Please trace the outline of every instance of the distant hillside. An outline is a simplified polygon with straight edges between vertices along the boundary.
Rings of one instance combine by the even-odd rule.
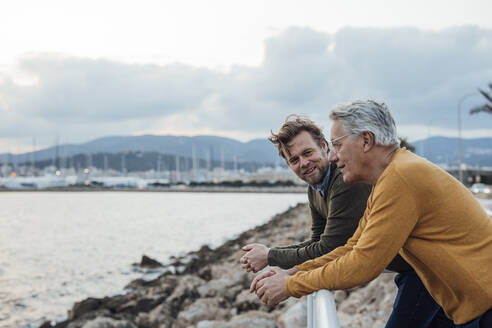
[[[415,141],[411,143],[416,147],[416,153],[424,156],[433,162],[439,164],[444,163],[448,165],[457,165],[458,161],[458,138],[441,137],[437,136],[426,139]],[[476,139],[462,139],[462,161],[468,165],[492,167],[492,138],[480,138]]]
[[[77,155],[98,154],[141,153],[154,153],[152,161],[155,161],[157,154],[183,157],[191,160],[194,154],[196,159],[218,164],[219,163],[239,163],[243,162],[273,165],[277,163],[283,164],[283,160],[279,158],[277,151],[273,145],[266,139],[255,139],[248,142],[241,142],[233,139],[215,136],[196,136],[192,137],[178,136],[162,136],[146,135],[144,136],[116,136],[99,138],[89,142],[77,145],[67,144],[52,147],[31,153],[17,155],[5,154],[0,154],[0,160],[6,160],[17,163],[30,162],[33,154],[36,162],[47,161],[52,161],[56,158],[69,158]],[[439,137],[430,138],[411,142],[416,148],[415,152],[438,164],[444,163],[451,166],[456,166],[458,162],[458,143],[457,138]],[[463,161],[467,165],[492,167],[492,138],[462,139]],[[167,165],[172,165],[173,158],[167,158]]]
[[[274,164],[279,160],[275,147],[266,139],[255,139],[246,143],[228,138],[213,136],[196,136],[192,137],[180,136],[163,136],[145,135],[143,136],[115,136],[99,138],[89,142],[77,145],[67,144],[52,147],[31,153],[17,155],[5,154],[0,154],[0,160],[7,160],[19,163],[32,161],[33,154],[36,161],[52,160],[57,157],[70,157],[80,154],[114,153],[129,152],[152,152],[170,155],[176,155],[189,158],[195,157],[202,160],[233,162],[233,161],[242,162],[246,161],[250,162]]]

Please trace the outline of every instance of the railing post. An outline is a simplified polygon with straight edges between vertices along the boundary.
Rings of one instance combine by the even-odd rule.
[[[307,303],[308,301],[307,308],[308,306],[307,314],[308,328],[339,328],[339,324],[337,315],[336,310],[336,305],[333,296],[331,292],[327,290],[320,290],[308,296]]]
[[[309,294],[307,297],[307,328],[314,328],[313,323],[313,304],[314,298],[313,294]]]

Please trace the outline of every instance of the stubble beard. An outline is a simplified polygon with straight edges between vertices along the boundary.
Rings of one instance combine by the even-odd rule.
[[[324,177],[326,173],[326,168],[323,173],[321,166],[315,165],[316,175],[307,177],[305,177],[304,181],[310,185],[315,186],[319,186],[322,184]]]

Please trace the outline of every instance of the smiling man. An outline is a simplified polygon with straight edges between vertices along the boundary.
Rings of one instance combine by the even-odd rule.
[[[268,305],[276,305],[290,296],[299,297],[321,289],[335,290],[351,288],[370,281],[378,276],[398,252],[413,267],[431,295],[443,308],[447,316],[459,327],[492,327],[492,221],[468,189],[442,169],[399,146],[395,123],[386,105],[372,101],[356,101],[337,105],[329,112],[332,122],[329,160],[336,164],[346,183],[365,183],[373,186],[364,214],[355,233],[344,246],[313,260],[308,261],[288,271],[272,270],[255,278],[251,286],[261,300]]]
[[[343,182],[343,177],[334,164],[330,164],[328,157],[328,146],[321,128],[307,118],[295,115],[289,115],[276,135],[273,131],[269,139],[276,147],[280,156],[284,159],[291,170],[301,179],[309,185],[307,190],[312,221],[311,238],[303,243],[281,247],[268,248],[264,245],[256,243],[244,246],[243,250],[248,251],[241,259],[242,267],[248,271],[258,272],[267,265],[291,268],[296,265],[323,255],[344,244],[354,233],[359,221],[363,214],[370,191],[370,186],[359,184],[350,185]],[[398,263],[393,265],[392,269],[398,271],[408,271],[412,269],[400,258]]]

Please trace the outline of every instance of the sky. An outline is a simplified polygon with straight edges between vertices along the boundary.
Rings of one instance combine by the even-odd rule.
[[[0,152],[20,153],[64,143],[81,143],[105,136],[154,134],[226,136],[243,141],[267,137],[271,130],[277,131],[284,118],[291,113],[304,114],[323,126],[329,136],[328,111],[334,104],[354,99],[373,99],[386,102],[395,117],[400,135],[411,141],[435,135],[457,136],[458,111],[462,118],[463,137],[492,137],[492,114],[469,115],[469,109],[485,102],[476,89],[487,89],[492,80],[492,2],[488,0],[341,1],[235,0],[128,1],[2,0],[0,19]]]

